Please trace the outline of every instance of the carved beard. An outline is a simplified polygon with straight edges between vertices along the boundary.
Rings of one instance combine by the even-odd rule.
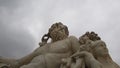
[[[65,39],[66,37],[67,39],[67,34],[66,36],[65,32],[57,31],[52,31],[50,34],[52,41],[53,42]]]

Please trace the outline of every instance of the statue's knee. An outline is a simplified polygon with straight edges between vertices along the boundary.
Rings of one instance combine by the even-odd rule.
[[[24,65],[19,68],[34,68],[34,65],[28,64],[29,65]]]

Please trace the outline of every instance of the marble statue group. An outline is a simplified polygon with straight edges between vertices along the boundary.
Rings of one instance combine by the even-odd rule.
[[[109,53],[107,46],[104,41],[102,41],[100,37],[96,33],[92,31],[93,32],[87,32],[78,38],[77,38],[74,36],[69,36],[69,31],[67,26],[60,22],[53,24],[49,29],[47,34],[43,35],[43,36],[40,43],[39,42],[40,47],[39,47],[31,53],[19,59],[13,59],[2,57],[0,57],[0,68],[120,68],[120,66],[112,60],[112,59]],[[51,42],[48,42],[48,39],[51,39]]]

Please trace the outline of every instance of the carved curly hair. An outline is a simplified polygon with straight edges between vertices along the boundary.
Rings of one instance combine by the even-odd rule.
[[[87,40],[96,41],[97,40],[101,40],[101,39],[98,35],[97,33],[96,35],[96,33],[92,31],[93,32],[87,32],[83,35],[80,37],[79,38],[80,42],[79,40],[80,44],[85,44]]]
[[[64,39],[67,37],[68,37],[69,33],[67,26],[62,24],[63,23],[59,22],[54,24],[49,28],[48,35],[52,40],[53,42],[56,41]],[[62,32],[63,29],[65,32]]]

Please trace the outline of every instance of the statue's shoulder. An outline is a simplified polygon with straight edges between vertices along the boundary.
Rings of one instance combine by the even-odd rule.
[[[71,40],[78,40],[78,38],[74,36],[69,36],[68,39]]]
[[[98,41],[93,41],[92,43],[93,47],[95,45],[102,45],[106,46],[106,43],[102,40],[96,40]]]

